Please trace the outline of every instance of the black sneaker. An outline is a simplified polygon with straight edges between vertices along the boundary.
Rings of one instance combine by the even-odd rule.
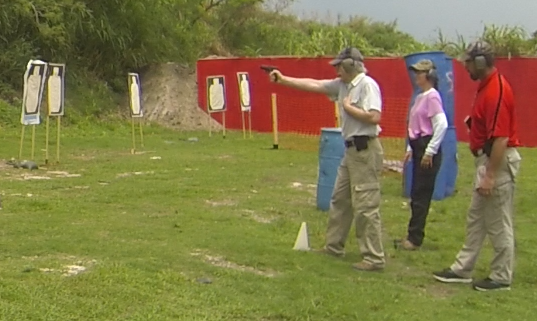
[[[451,269],[447,268],[442,271],[438,272],[433,272],[433,277],[437,280],[441,282],[448,283],[465,283],[467,284],[472,282],[472,278],[464,278],[454,273]]]
[[[477,290],[478,291],[485,291],[504,290],[510,290],[510,285],[508,284],[502,284],[492,280],[489,278],[485,278],[484,280],[476,281],[473,285],[473,289]]]

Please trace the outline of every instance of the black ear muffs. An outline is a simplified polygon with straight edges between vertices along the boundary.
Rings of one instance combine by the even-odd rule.
[[[356,61],[352,58],[352,49],[351,47],[347,47],[344,52],[345,57],[343,61],[341,62],[345,61],[349,64],[348,65],[353,67],[356,65]]]
[[[427,73],[426,74],[426,79],[429,81],[433,80],[437,80],[438,78],[438,73],[436,67],[432,67],[434,68],[429,69]]]
[[[487,60],[485,56],[483,55],[478,55],[474,57],[474,61],[476,69],[478,70],[482,70],[486,68],[487,66]]]
[[[482,54],[483,50],[482,45],[479,41],[476,48],[475,49],[475,54],[473,58],[474,63],[477,70],[484,70],[488,65],[487,57],[486,56]]]

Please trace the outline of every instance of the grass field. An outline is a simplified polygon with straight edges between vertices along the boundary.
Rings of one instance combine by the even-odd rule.
[[[356,272],[349,266],[358,259],[357,243],[352,236],[348,241],[348,255],[342,260],[291,250],[301,222],[307,221],[311,245],[318,248],[323,243],[327,213],[316,210],[315,197],[318,157],[315,138],[282,138],[280,151],[271,150],[271,136],[260,135],[244,140],[241,133],[229,133],[227,138],[200,133],[182,133],[146,128],[144,154],[130,155],[131,137],[127,126],[116,131],[98,130],[83,135],[64,129],[61,164],[33,172],[6,167],[0,172],[3,209],[0,213],[1,239],[0,280],[0,320],[201,320],[268,321],[287,320],[532,320],[537,294],[537,244],[534,177],[537,173],[536,150],[522,149],[523,161],[518,187],[516,220],[517,262],[515,281],[510,292],[478,293],[466,285],[444,285],[434,281],[430,273],[451,264],[464,239],[466,210],[469,203],[473,161],[465,145],[460,145],[460,170],[456,196],[434,204],[428,222],[424,249],[412,253],[395,251],[391,239],[404,236],[409,212],[401,193],[400,174],[386,173],[383,182],[383,204],[382,209],[387,267],[382,273]],[[2,157],[7,158],[18,156],[18,129],[2,133]],[[476,277],[486,277],[492,252],[488,240],[475,273]],[[44,138],[40,131],[37,142],[37,160],[43,159]],[[65,276],[69,265],[84,266],[85,272]],[[313,148],[302,150],[285,147],[308,145]],[[32,179],[27,175],[51,177],[47,179]],[[188,137],[199,137],[197,142],[189,142]]]

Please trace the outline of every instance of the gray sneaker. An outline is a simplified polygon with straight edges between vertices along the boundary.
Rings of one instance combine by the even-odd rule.
[[[322,254],[331,256],[339,258],[343,258],[344,256],[344,254],[342,253],[337,253],[327,249],[328,248],[321,248],[319,249],[313,249],[312,252]]]
[[[433,272],[433,277],[437,280],[441,282],[448,283],[463,283],[468,284],[472,282],[472,278],[464,278],[458,275],[449,268],[448,268],[438,272]]]

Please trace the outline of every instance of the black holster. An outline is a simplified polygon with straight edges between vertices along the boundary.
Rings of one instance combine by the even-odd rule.
[[[354,136],[353,135],[352,140],[344,142],[347,148],[354,146],[358,152],[359,151],[366,150],[368,147],[368,143],[371,137],[367,136]]]
[[[490,157],[492,153],[492,149],[494,141],[494,139],[493,138],[489,138],[484,144],[482,150],[483,148],[483,152],[487,157],[491,158]]]
[[[368,147],[369,136],[354,136],[354,144],[357,151],[366,150]]]

